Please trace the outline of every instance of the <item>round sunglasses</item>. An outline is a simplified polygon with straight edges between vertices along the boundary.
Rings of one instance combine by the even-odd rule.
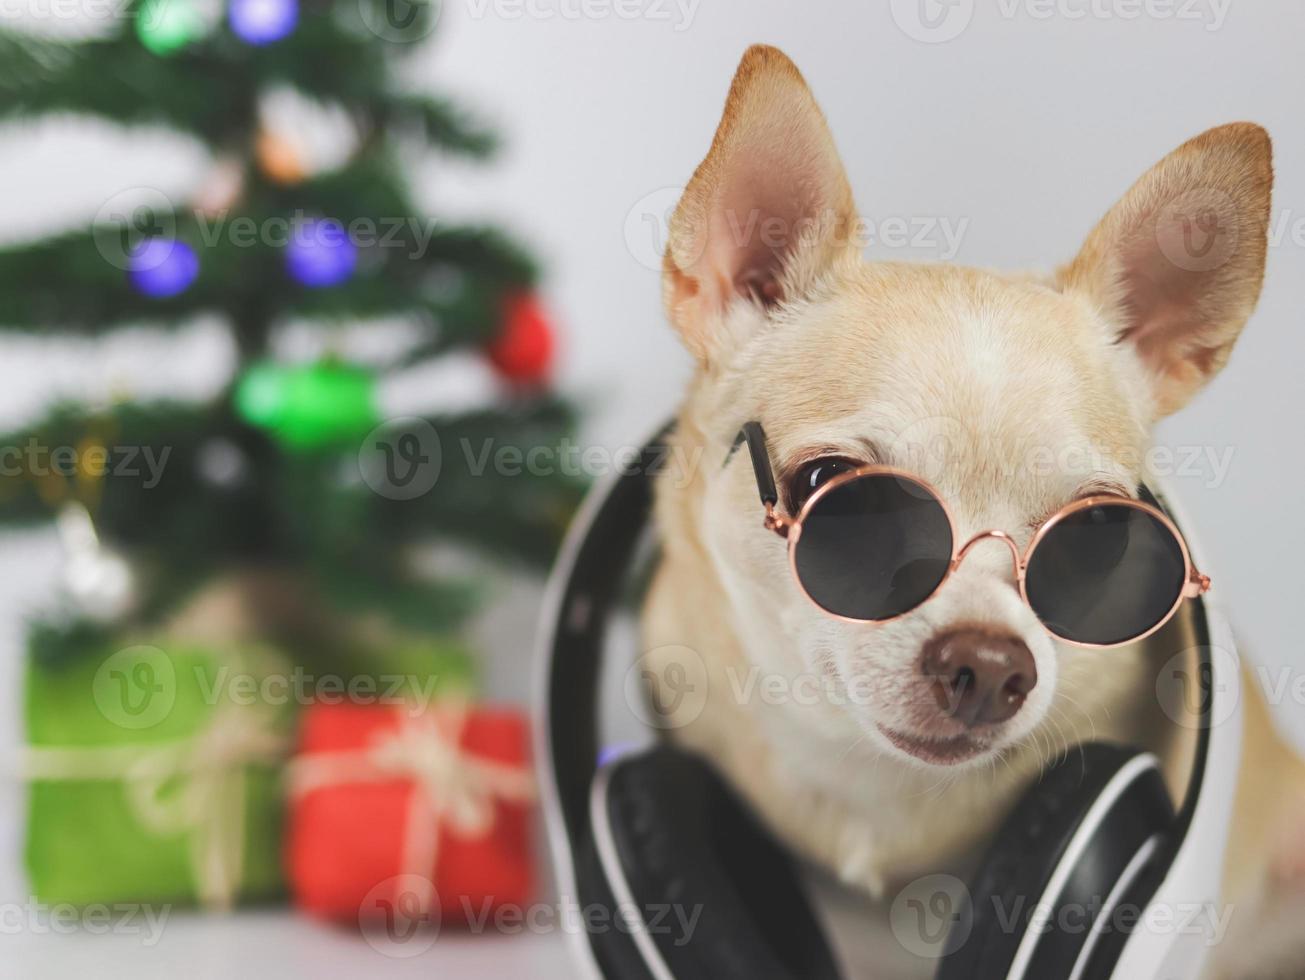
[[[933,597],[974,547],[984,540],[997,540],[1010,549],[1019,593],[1052,637],[1083,647],[1111,647],[1138,641],[1156,632],[1174,616],[1185,598],[1199,596],[1210,588],[1210,580],[1194,568],[1187,544],[1175,525],[1156,503],[1107,493],[1073,501],[1039,524],[1023,552],[1007,532],[989,529],[961,542],[950,510],[938,491],[921,478],[893,467],[868,465],[839,474],[817,488],[792,518],[779,514],[774,477],[760,423],[749,422],[738,438],[748,446],[766,516],[764,525],[787,539],[790,564],[799,587],[823,612],[848,622],[885,623],[907,614]]]

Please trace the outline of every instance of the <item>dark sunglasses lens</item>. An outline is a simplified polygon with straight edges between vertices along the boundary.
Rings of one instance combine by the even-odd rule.
[[[930,596],[945,576],[952,556],[953,541],[950,523],[940,502],[927,489],[911,480],[885,475],[863,476],[832,488],[817,499],[804,517],[793,555],[798,578],[812,599],[829,613],[857,620],[885,620],[911,610]]]
[[[1075,642],[1106,645],[1125,643],[1151,630],[1172,611],[1184,589],[1186,568],[1182,546],[1173,532],[1158,518],[1138,508],[1118,503],[1082,509],[1052,525],[1033,551],[1026,570],[1026,589],[1030,605],[1046,626],[1058,636]]]

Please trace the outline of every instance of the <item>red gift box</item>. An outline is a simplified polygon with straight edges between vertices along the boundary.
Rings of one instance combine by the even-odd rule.
[[[400,909],[412,919],[413,903],[442,926],[492,921],[492,912],[504,906],[524,906],[533,895],[534,871],[530,843],[533,785],[528,756],[528,723],[518,712],[440,703],[418,714],[409,707],[345,704],[312,704],[303,715],[298,752],[291,763],[287,871],[297,905],[315,916],[360,922]]]

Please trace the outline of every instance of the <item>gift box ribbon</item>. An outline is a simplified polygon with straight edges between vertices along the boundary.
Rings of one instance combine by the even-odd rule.
[[[276,729],[277,714],[264,705],[238,705],[225,700],[215,708],[207,725],[193,737],[163,743],[98,747],[26,747],[20,758],[20,774],[29,781],[123,781],[130,810],[148,832],[158,836],[188,835],[189,857],[200,903],[214,911],[230,910],[241,888],[244,863],[246,784],[245,767],[252,764],[274,765],[288,753],[290,736]]]
[[[397,728],[376,733],[368,746],[354,750],[315,752],[295,757],[288,766],[289,788],[292,795],[303,795],[322,788],[351,784],[405,780],[414,783],[406,817],[400,872],[419,882],[421,909],[432,909],[436,892],[433,879],[439,860],[439,831],[443,827],[466,839],[480,839],[493,832],[498,802],[526,805],[535,799],[535,781],[529,769],[488,759],[464,750],[461,743],[469,719],[467,706],[457,703],[417,714],[402,708],[396,710]]]

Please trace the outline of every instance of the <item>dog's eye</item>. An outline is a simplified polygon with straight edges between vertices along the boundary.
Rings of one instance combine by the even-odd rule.
[[[801,466],[788,482],[786,489],[790,508],[795,511],[805,503],[817,489],[835,477],[855,469],[860,465],[849,459],[838,457],[822,457],[810,461]]]

